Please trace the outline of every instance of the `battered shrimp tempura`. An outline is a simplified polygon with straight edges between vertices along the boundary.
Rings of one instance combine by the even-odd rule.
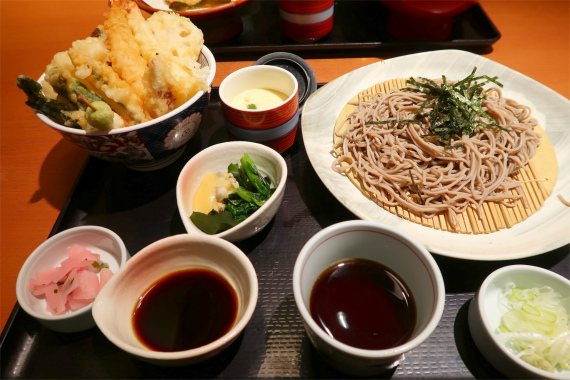
[[[139,46],[128,24],[127,19],[128,12],[125,9],[122,2],[114,1],[102,27],[105,45],[109,51],[109,59],[114,71],[131,86],[133,90],[141,100],[144,100],[144,88],[142,84],[141,79],[147,67],[147,61],[141,55]]]

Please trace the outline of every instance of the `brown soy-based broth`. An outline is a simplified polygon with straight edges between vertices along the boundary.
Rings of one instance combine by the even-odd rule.
[[[232,0],[203,0],[195,5],[191,5],[180,2],[174,2],[170,5],[170,9],[177,11],[183,11],[199,9],[208,9],[217,7],[231,3]]]
[[[350,259],[335,264],[328,268],[317,278],[312,290],[310,300],[310,311],[313,318],[328,335],[345,344],[361,349],[383,349],[395,347],[406,342],[412,335],[417,319],[416,305],[412,295],[403,281],[390,269],[374,261],[362,259]]]
[[[169,352],[186,350],[199,347],[212,342],[226,334],[233,326],[237,317],[238,303],[236,292],[226,279],[217,273],[207,269],[197,268],[174,272],[160,279],[141,295],[133,314],[133,326],[136,337],[148,348],[155,351]]]

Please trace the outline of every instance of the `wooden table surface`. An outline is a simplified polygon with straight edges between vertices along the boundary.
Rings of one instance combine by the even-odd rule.
[[[22,74],[38,79],[56,52],[67,50],[73,41],[85,38],[102,20],[108,4],[105,0],[57,1],[1,0],[0,5],[1,25],[1,136],[0,140],[1,196],[1,234],[0,243],[1,272],[0,325],[4,326],[16,302],[15,285],[19,270],[30,253],[47,238],[78,176],[87,156],[77,147],[43,124],[25,104],[26,97],[15,85],[17,75]],[[540,82],[570,99],[570,4],[569,0],[549,1],[513,1],[481,0],[481,5],[503,36],[481,55],[511,68]],[[314,69],[319,83],[325,83],[355,69],[378,61],[407,53],[402,51],[392,52],[371,50],[361,54],[339,55],[300,54]],[[218,86],[227,75],[239,68],[250,65],[256,60],[222,59],[217,58],[217,70],[214,86]]]

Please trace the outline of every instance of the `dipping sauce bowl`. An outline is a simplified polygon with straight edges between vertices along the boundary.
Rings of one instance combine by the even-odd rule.
[[[219,94],[228,132],[236,139],[260,143],[268,146],[280,153],[291,147],[294,142],[299,120],[299,104],[298,83],[294,76],[288,71],[279,67],[266,65],[260,65],[243,68],[232,73],[223,80],[219,88]],[[251,109],[234,105],[235,98],[253,90],[270,90],[282,94],[287,98],[280,103],[268,108]]]
[[[163,366],[178,366],[194,364],[215,356],[230,345],[241,333],[249,321],[257,304],[258,292],[258,283],[255,270],[249,259],[239,248],[225,240],[210,236],[193,236],[182,234],[165,238],[149,245],[140,251],[108,281],[93,303],[93,316],[98,327],[111,342],[126,352],[144,361]],[[203,270],[213,272],[223,278],[233,289],[237,298],[237,314],[232,327],[220,337],[206,344],[191,349],[176,351],[163,351],[153,350],[141,342],[135,332],[134,313],[139,304],[150,289],[167,276],[185,270]],[[182,318],[183,321],[198,321],[197,324],[208,323],[208,317],[204,323],[203,315],[197,315],[198,318]],[[209,327],[205,326],[189,326],[193,330]],[[202,310],[184,310],[183,312],[198,313]],[[165,328],[160,323],[156,323],[156,329]],[[172,314],[180,311],[178,307],[173,307]],[[167,316],[171,311],[165,309]],[[181,325],[181,330],[187,328]]]
[[[296,261],[293,273],[293,289],[294,297],[310,341],[326,362],[338,370],[353,376],[373,376],[394,367],[404,358],[404,354],[418,346],[430,336],[441,319],[445,301],[445,293],[443,279],[437,264],[429,252],[414,239],[394,227],[371,221],[355,220],[338,223],[324,229],[311,238],[302,249]],[[313,316],[311,296],[324,271],[332,265],[352,259],[373,261],[390,270],[407,287],[415,303],[415,323],[408,338],[392,347],[381,349],[363,349],[344,343],[324,330]],[[351,329],[349,313],[340,311],[336,314],[340,324]],[[376,306],[377,298],[361,299],[359,309],[363,302],[369,310]],[[335,291],[337,295],[331,298],[336,301],[344,291],[339,286]],[[391,326],[379,325],[377,331],[387,331]],[[355,298],[362,296],[354,294]]]

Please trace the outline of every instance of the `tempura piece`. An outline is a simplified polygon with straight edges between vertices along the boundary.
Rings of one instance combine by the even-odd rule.
[[[170,53],[173,57],[187,57],[195,63],[198,59],[204,43],[204,39],[202,31],[193,24],[188,18],[182,17],[175,13],[165,12],[156,12],[145,21],[154,35],[161,43],[162,48]]]
[[[98,91],[104,101],[108,104],[125,120],[128,125],[138,124],[150,120],[150,116],[145,111],[142,100],[138,97],[127,83],[119,77],[117,73],[108,65],[97,61],[78,52],[71,48],[68,52],[70,58],[76,69],[76,74],[90,86]]]
[[[71,61],[67,52],[60,52],[55,54],[50,64],[47,65],[44,78],[46,82],[50,84],[57,93],[69,94],[68,86],[72,83],[74,77],[72,73],[75,69]]]
[[[52,99],[62,99],[76,109],[65,112],[65,115],[72,121],[66,121],[64,124],[68,126],[75,126],[79,125],[83,130],[94,130],[120,128],[125,126],[123,119],[115,113],[110,122],[103,124],[99,123],[96,127],[89,122],[85,112],[89,107],[88,103],[98,102],[104,100],[85,86],[88,84],[78,78],[84,75],[91,75],[91,69],[86,66],[78,70],[78,75],[75,75],[76,69],[71,60],[68,52],[59,52],[54,57],[51,62],[46,68],[44,80],[41,84],[46,97]],[[95,59],[106,61],[105,57],[107,56],[106,49],[102,43],[96,39],[90,38],[84,40],[75,41],[72,45]]]
[[[176,86],[177,82],[166,63],[159,59],[154,59],[149,62],[148,70],[145,73],[143,80],[145,91],[145,106],[150,112],[152,117],[157,117],[171,111],[176,108],[178,103],[184,98],[184,94],[179,91],[183,88]]]
[[[109,51],[105,45],[104,41],[100,38],[96,37],[88,37],[82,40],[77,40],[72,43],[72,49],[99,62],[104,63],[108,62]]]
[[[46,98],[56,100],[58,96],[58,94],[50,84],[44,79],[40,84],[42,87],[42,91]]]
[[[175,14],[163,12],[156,12],[145,21],[138,8],[131,3],[123,0],[115,0],[120,2],[126,13],[126,18],[135,38],[139,45],[141,54],[148,62],[147,70],[144,75],[143,84],[145,88],[144,95],[144,104],[147,111],[152,117],[157,117],[178,107],[188,100],[200,90],[209,91],[209,87],[205,81],[196,61],[203,46],[203,33],[192,24],[190,20]],[[191,42],[197,45],[191,48]]]
[[[144,88],[141,81],[147,66],[147,62],[141,55],[139,46],[127,22],[127,12],[119,1],[114,1],[111,5],[110,11],[106,14],[107,18],[102,27],[103,35],[102,35],[105,45],[109,51],[108,57],[114,70],[124,80],[129,84],[140,99],[144,100]]]
[[[161,44],[155,37],[152,31],[142,15],[137,5],[133,1],[119,0],[113,0],[114,4],[118,2],[126,13],[125,14],[129,27],[130,27],[134,37],[138,44],[142,56],[148,63],[150,60],[158,58],[162,55],[168,54],[162,49]]]

